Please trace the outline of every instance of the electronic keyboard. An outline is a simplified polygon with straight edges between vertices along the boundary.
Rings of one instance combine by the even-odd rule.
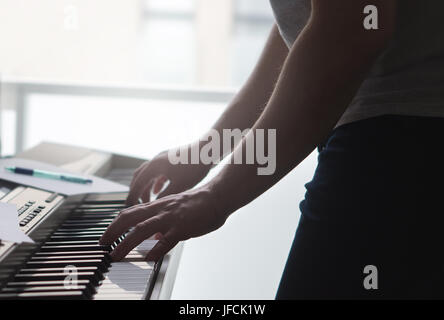
[[[55,193],[24,186],[17,185],[0,180],[0,201],[16,205],[18,210],[19,226],[35,243],[31,244],[26,243],[16,244],[4,241],[0,241],[0,299],[77,299],[96,300],[111,299],[115,300],[166,299],[170,297],[182,246],[176,247],[160,261],[156,263],[144,261],[146,254],[155,245],[156,241],[148,239],[130,252],[124,260],[117,262],[111,261],[109,253],[125,236],[124,234],[110,246],[99,245],[98,241],[108,226],[124,207],[127,193],[91,194],[68,197]],[[132,158],[128,162],[135,168],[120,168],[116,163],[122,164],[122,155],[95,168],[107,174],[102,175],[115,181],[128,183],[136,166]],[[55,152],[61,147],[54,145]],[[89,155],[88,159],[98,159]],[[48,144],[44,144],[44,148],[48,149]]]

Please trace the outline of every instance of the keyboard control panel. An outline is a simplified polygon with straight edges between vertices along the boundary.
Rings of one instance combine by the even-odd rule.
[[[16,205],[17,206],[20,229],[26,233],[39,223],[45,216],[60,204],[64,197],[56,193],[49,192],[33,188],[22,187],[18,187],[4,197],[1,201]]]

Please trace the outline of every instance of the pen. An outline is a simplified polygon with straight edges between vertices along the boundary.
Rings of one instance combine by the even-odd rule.
[[[5,167],[5,171],[6,170],[13,173],[20,174],[28,175],[36,177],[43,178],[58,180],[77,183],[86,184],[94,182],[90,179],[86,179],[81,177],[59,173],[40,170],[34,169],[30,169],[18,167]]]

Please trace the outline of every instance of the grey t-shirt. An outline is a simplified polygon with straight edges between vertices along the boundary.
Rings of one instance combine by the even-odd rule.
[[[397,27],[393,38],[386,49],[377,60],[351,103],[337,125],[381,115],[391,114],[444,117],[444,0],[400,0],[398,6],[398,14]],[[287,45],[291,47],[308,20],[311,12],[311,0],[270,0],[282,36]]]

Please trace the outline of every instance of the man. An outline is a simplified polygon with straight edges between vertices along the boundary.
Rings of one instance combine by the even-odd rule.
[[[242,158],[257,129],[276,129],[276,171],[270,175],[257,175],[258,163],[228,164],[208,184],[192,189],[211,170],[209,165],[172,165],[167,150],[136,170],[128,199],[129,205],[110,226],[101,239],[101,243],[108,244],[134,226],[111,255],[118,261],[142,241],[155,234],[159,235],[159,242],[148,255],[147,260],[158,260],[180,241],[206,234],[222,226],[230,214],[253,200],[275,184],[317,147],[320,151],[318,168],[301,205],[302,215],[277,295],[278,299],[305,298],[430,298],[442,297],[443,278],[440,254],[443,220],[439,193],[429,187],[432,181],[442,178],[440,157],[430,148],[439,143],[444,121],[444,92],[441,87],[444,68],[443,22],[439,14],[444,5],[440,1],[350,0],[271,0],[278,26],[273,28],[261,57],[250,78],[212,129],[220,132],[224,129],[251,129],[229,156]],[[150,202],[150,192],[159,193],[168,179],[169,184],[156,201]],[[209,135],[205,135],[188,147],[202,148]]]

